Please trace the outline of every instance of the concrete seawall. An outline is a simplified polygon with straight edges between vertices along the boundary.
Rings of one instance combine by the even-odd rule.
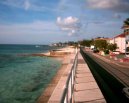
[[[60,103],[61,100],[66,86],[66,84],[68,77],[70,74],[71,69],[73,65],[73,61],[75,57],[75,54],[70,54],[72,55],[68,55],[70,56],[65,59],[64,63],[68,64],[60,79],[57,85],[50,98],[48,102],[49,103]]]

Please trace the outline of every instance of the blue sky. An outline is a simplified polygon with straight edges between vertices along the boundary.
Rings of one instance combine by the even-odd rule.
[[[123,25],[123,21],[127,18],[129,17],[129,0],[0,0],[0,44],[48,44],[61,41],[61,42],[70,41],[75,41],[85,39],[89,39],[94,38],[100,36],[109,37],[113,38],[112,37],[118,34],[122,33],[121,25],[122,26]]]

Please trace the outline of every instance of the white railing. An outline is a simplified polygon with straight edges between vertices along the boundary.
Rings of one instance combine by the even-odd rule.
[[[76,54],[73,65],[72,66],[70,73],[66,82],[66,86],[63,93],[60,103],[72,103],[74,97],[73,93],[74,87],[75,73],[77,67],[78,57],[78,53],[76,49]]]

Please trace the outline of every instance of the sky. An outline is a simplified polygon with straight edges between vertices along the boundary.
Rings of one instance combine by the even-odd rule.
[[[129,0],[0,0],[0,44],[49,44],[59,42],[76,41],[86,39],[91,39],[97,37],[107,37],[111,38],[117,35],[122,33],[123,31],[121,28],[123,24],[123,21],[127,18],[129,18]]]

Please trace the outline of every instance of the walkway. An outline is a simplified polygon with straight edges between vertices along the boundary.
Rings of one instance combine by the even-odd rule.
[[[64,62],[66,62],[67,66],[64,72],[63,72],[61,77],[57,85],[48,101],[48,103],[106,103],[106,102],[95,80],[88,66],[79,52],[78,55],[78,59],[75,53],[72,54],[67,57]],[[75,82],[74,80],[75,77]]]
[[[74,103],[97,103],[95,102],[100,103],[106,103],[106,102],[96,82],[92,74],[89,69],[88,65],[85,62],[83,58],[79,52],[78,57],[78,61],[76,73],[75,79],[74,90]]]

